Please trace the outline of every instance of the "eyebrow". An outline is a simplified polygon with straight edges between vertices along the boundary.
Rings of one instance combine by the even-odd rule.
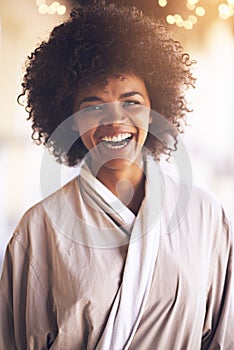
[[[140,92],[136,91],[130,91],[132,92],[127,92],[120,95],[120,98],[124,98],[131,97],[136,95],[140,95],[142,98],[143,96]]]
[[[97,101],[104,102],[100,97],[94,96],[90,96],[86,97],[80,101],[79,105],[83,104],[81,103],[89,102],[93,102]],[[131,92],[127,92],[120,95],[119,98],[126,98],[131,97],[136,95],[140,95],[142,98],[143,96],[140,92],[136,91],[129,91]]]
[[[79,105],[80,105],[85,102],[90,102],[99,101],[103,101],[102,99],[96,96],[89,96],[87,97],[86,97],[80,101]]]

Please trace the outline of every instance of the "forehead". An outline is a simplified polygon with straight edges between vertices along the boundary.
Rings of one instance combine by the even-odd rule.
[[[147,95],[147,90],[144,81],[140,78],[135,75],[131,74],[122,75],[111,76],[103,81],[92,84],[88,86],[79,88],[76,94],[76,97],[81,99],[87,96],[113,95],[117,96],[124,92],[134,91],[138,91]]]

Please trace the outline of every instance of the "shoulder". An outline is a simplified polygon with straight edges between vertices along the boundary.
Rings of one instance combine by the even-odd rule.
[[[209,224],[221,225],[225,228],[230,225],[231,225],[230,220],[227,213],[224,208],[221,202],[214,193],[202,187],[197,185],[193,185],[193,189],[191,197],[191,205],[190,203],[191,208],[190,210],[198,214],[201,220],[206,219],[208,220]]]
[[[206,228],[207,232],[212,230],[214,231],[217,226],[218,230],[222,228],[226,229],[230,224],[229,220],[221,203],[213,193],[202,187],[194,183],[192,173],[178,174],[171,170],[171,167],[165,167],[154,160],[147,158],[147,161],[152,170],[152,176],[151,186],[154,186],[156,177],[155,175],[157,171],[160,173],[160,186],[162,186],[163,202],[163,207],[162,211],[165,215],[165,222],[170,230],[178,227],[182,222],[184,228],[186,224],[186,229],[191,231],[194,230],[198,231]]]
[[[174,177],[164,173],[164,178],[165,186],[169,195],[178,199],[183,195],[183,200],[187,200],[189,204],[188,207],[195,209],[196,208],[203,211],[217,211],[215,212],[223,211],[223,207],[221,202],[219,200],[216,195],[207,189],[194,183],[191,178],[191,181],[186,181],[180,180]],[[185,193],[187,197],[185,198]]]
[[[25,212],[18,224],[13,235],[12,240],[13,244],[15,240],[22,245],[26,249],[30,246],[32,242],[32,235],[34,240],[38,238],[42,240],[44,235],[49,231],[54,229],[54,223],[51,217],[60,217],[64,211],[65,203],[72,201],[75,196],[78,187],[77,182],[77,177],[76,177],[61,188],[56,191],[50,195],[33,206]]]
[[[165,205],[168,210],[176,212],[176,216],[181,218],[181,219],[187,227],[192,227],[196,230],[201,232],[205,229],[208,233],[220,231],[221,232],[230,230],[231,226],[230,220],[222,204],[216,196],[210,191],[192,182],[187,182],[179,181],[178,179],[168,175],[164,176],[166,193],[165,200]]]

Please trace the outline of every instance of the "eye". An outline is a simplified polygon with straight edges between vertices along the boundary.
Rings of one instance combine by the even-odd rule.
[[[122,104],[122,107],[125,108],[137,106],[142,104],[138,101],[136,100],[126,100],[128,101],[124,101]]]
[[[99,104],[95,105],[91,105],[81,109],[83,110],[81,111],[86,112],[99,112],[104,110],[104,106],[102,104]]]

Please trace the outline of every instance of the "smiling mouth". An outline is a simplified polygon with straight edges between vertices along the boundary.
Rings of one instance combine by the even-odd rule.
[[[131,133],[123,133],[113,136],[104,136],[100,138],[99,142],[109,149],[120,149],[126,147],[127,145],[132,139],[134,135]]]

